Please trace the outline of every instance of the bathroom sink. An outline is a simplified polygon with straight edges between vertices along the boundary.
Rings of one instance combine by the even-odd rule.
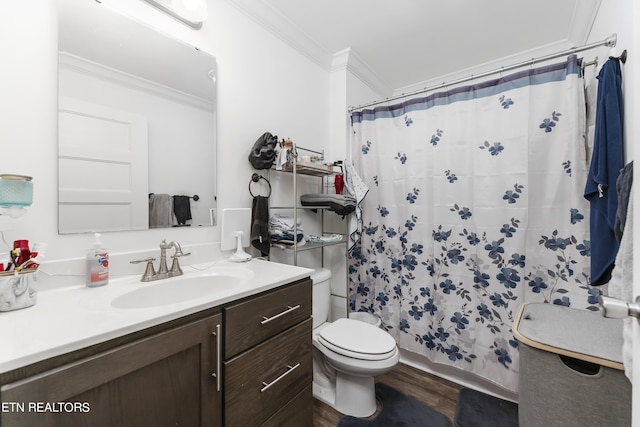
[[[141,287],[114,298],[111,302],[112,307],[120,309],[140,309],[181,303],[210,296],[211,297],[239,286],[251,278],[252,274],[248,271],[244,272],[234,271],[225,271],[193,276],[182,276],[150,282]]]

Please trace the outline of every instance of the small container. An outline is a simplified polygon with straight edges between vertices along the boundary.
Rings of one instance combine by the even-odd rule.
[[[88,250],[86,257],[86,285],[89,287],[98,287],[108,284],[109,278],[109,260],[108,251],[104,248],[102,242],[100,241],[101,233],[95,233],[95,239],[92,248]]]
[[[29,206],[32,204],[33,196],[33,184],[32,177],[28,176],[8,174],[0,174],[0,206]]]
[[[18,272],[13,271],[0,273],[0,312],[10,311],[29,307],[35,305],[37,298],[37,291],[35,285],[37,277],[37,271],[31,270],[25,270]]]

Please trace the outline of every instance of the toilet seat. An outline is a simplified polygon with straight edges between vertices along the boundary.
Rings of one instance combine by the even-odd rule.
[[[385,331],[370,324],[355,320],[345,318],[341,318],[332,323],[320,331],[318,337],[318,341],[327,348],[341,355],[363,360],[382,360],[387,359],[393,356],[397,350],[395,341],[392,336]]]

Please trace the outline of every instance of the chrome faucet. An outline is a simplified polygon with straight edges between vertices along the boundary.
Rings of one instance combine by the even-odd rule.
[[[163,239],[160,245],[161,252],[160,265],[158,273],[159,279],[170,277],[178,276],[184,274],[179,264],[179,258],[183,256],[187,256],[191,254],[183,252],[179,243],[175,241],[172,241],[168,243]],[[176,250],[172,256],[172,264],[170,270],[167,269],[166,254],[166,250],[173,248]]]
[[[141,279],[142,282],[148,282],[182,275],[183,272],[179,264],[179,258],[183,256],[189,256],[190,252],[184,253],[179,243],[174,241],[167,243],[164,238],[160,244],[160,251],[161,249],[159,270],[156,273],[153,263],[156,259],[152,257],[144,259],[130,261],[130,263],[135,264],[145,262],[147,263],[145,270]],[[172,256],[173,261],[170,269],[167,268],[166,254],[166,250],[173,248],[176,250]]]

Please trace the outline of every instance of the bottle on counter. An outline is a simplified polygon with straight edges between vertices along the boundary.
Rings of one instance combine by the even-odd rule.
[[[88,250],[86,258],[86,285],[89,287],[96,287],[106,285],[109,280],[109,259],[107,251],[100,240],[101,235],[99,232],[94,234],[95,239],[92,248]]]

